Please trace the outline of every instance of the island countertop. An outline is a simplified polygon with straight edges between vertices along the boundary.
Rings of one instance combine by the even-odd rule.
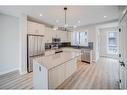
[[[73,59],[80,56],[82,54],[80,52],[66,51],[59,53],[50,55],[48,56],[44,56],[34,59],[34,62],[38,63],[47,69],[48,69],[48,70],[53,68],[64,63]]]

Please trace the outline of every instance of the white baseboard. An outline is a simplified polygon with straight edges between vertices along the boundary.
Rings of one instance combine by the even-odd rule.
[[[27,73],[27,71],[22,72],[24,71],[19,71],[20,75],[23,75]]]
[[[19,68],[13,68],[15,69],[11,69],[7,71],[0,72],[0,75],[6,74],[14,71],[19,70]]]

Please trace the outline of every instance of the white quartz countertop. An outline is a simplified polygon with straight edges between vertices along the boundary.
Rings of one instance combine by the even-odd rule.
[[[44,56],[34,59],[34,62],[37,63],[41,64],[43,66],[49,70],[49,69],[53,69],[52,68],[62,64],[70,60],[72,60],[72,59],[77,57],[81,55],[81,53],[80,52],[72,51],[66,51],[59,53],[50,55],[48,56]]]

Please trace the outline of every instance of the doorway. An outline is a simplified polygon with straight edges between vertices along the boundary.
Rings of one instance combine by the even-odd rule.
[[[119,35],[117,29],[117,27],[114,27],[110,28],[106,28],[100,29],[100,43],[99,47],[100,51],[99,49],[100,55],[100,57],[104,57],[113,58],[117,59],[118,57],[118,53],[119,39]]]

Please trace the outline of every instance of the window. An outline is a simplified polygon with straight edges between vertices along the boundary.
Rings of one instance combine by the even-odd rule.
[[[77,46],[88,46],[88,43],[87,32],[72,32],[72,36],[71,39],[72,37],[71,43],[72,45]]]
[[[108,53],[111,54],[117,54],[118,52],[117,45],[118,47],[117,42],[117,32],[109,32],[108,35]]]
[[[80,39],[79,44],[81,46],[87,46],[88,45],[87,36],[87,32],[79,32],[79,36],[80,34],[79,38],[80,38],[79,41]]]
[[[72,37],[71,42],[71,44],[75,46],[77,46],[79,43],[79,36],[78,32],[72,32],[71,37],[72,35],[71,39]]]

